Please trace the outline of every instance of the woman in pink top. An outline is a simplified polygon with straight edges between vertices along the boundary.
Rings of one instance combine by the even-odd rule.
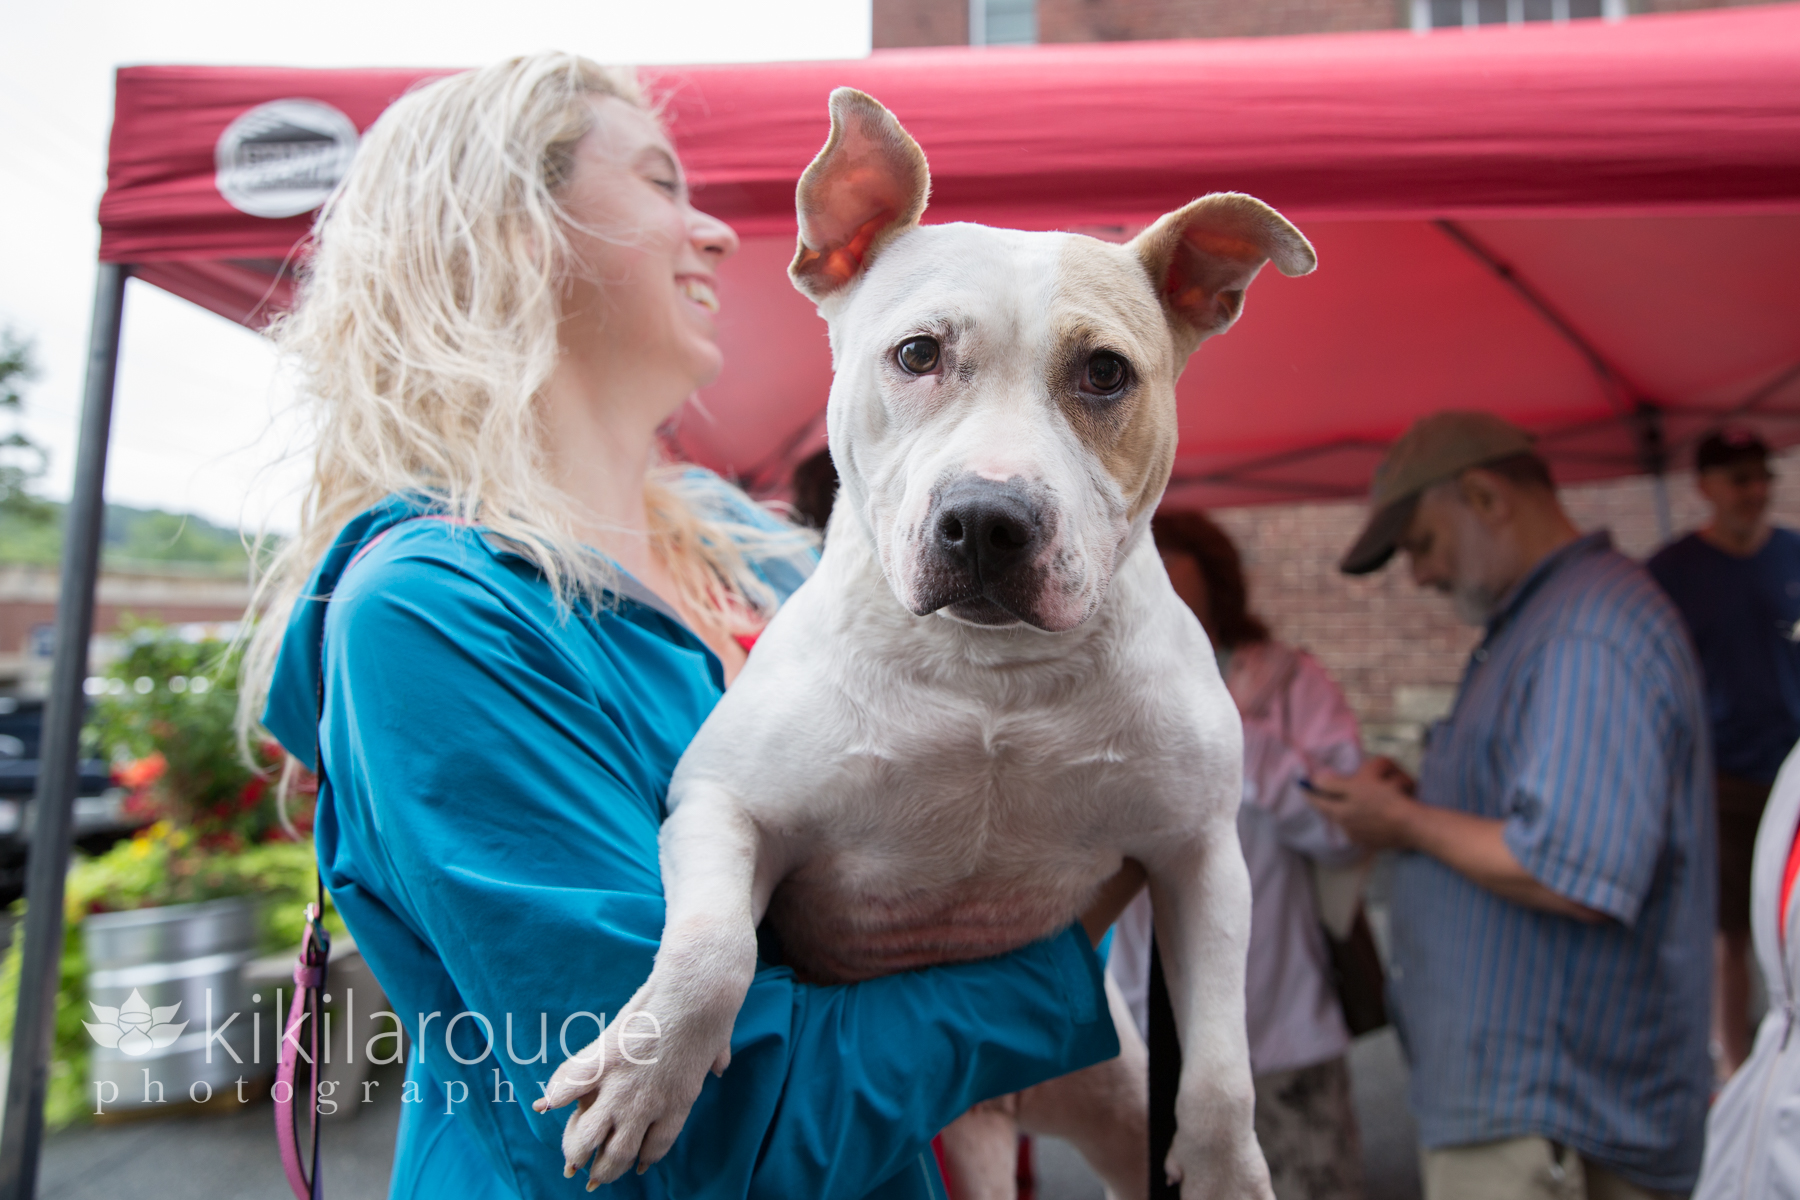
[[[1198,512],[1158,514],[1152,532],[1174,588],[1206,628],[1244,722],[1245,768],[1239,832],[1252,883],[1253,908],[1247,977],[1248,1034],[1256,1089],[1256,1131],[1270,1166],[1277,1200],[1361,1200],[1364,1193],[1360,1147],[1345,1056],[1350,1040],[1334,985],[1314,891],[1312,863],[1338,867],[1359,861],[1360,851],[1308,803],[1299,785],[1317,769],[1352,774],[1362,759],[1358,724],[1341,691],[1311,656],[1274,640],[1265,624],[1249,611],[1240,557],[1225,532]],[[1148,894],[1141,894],[1118,924],[1109,967],[1142,1032],[1146,1031],[1150,913]]]

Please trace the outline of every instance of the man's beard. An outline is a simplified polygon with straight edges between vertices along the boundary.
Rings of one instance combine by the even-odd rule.
[[[1493,589],[1484,583],[1460,579],[1449,592],[1457,618],[1468,625],[1479,627],[1485,626],[1494,614],[1501,598]]]
[[[1475,627],[1485,626],[1497,611],[1506,589],[1495,585],[1486,577],[1492,571],[1483,569],[1498,558],[1500,549],[1490,535],[1466,506],[1458,505],[1457,528],[1452,556],[1451,583],[1444,590],[1451,598],[1455,614],[1460,621]]]

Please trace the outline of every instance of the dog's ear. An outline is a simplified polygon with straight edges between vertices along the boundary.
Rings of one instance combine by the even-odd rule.
[[[1160,298],[1183,359],[1204,339],[1227,330],[1243,310],[1244,292],[1266,262],[1272,261],[1285,276],[1309,274],[1316,266],[1316,255],[1307,239],[1275,210],[1250,196],[1238,193],[1213,193],[1162,217],[1131,242]]]
[[[827,143],[803,174],[796,189],[800,244],[788,273],[801,292],[821,303],[853,282],[886,243],[917,224],[925,208],[929,189],[929,173],[923,152],[887,109],[867,94],[842,86],[830,95],[831,130]]]

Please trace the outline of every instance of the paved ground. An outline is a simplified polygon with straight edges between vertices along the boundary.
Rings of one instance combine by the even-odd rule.
[[[48,1138],[40,1174],[38,1200],[292,1200],[277,1154],[271,1105],[266,1100],[231,1111],[79,1127]],[[380,1200],[385,1197],[399,1112],[401,1068],[378,1068],[374,1076],[384,1085],[377,1091],[393,1098],[370,1105],[353,1119],[331,1121],[326,1128],[321,1175],[331,1200]]]
[[[290,1200],[276,1154],[271,1107],[265,1101],[234,1112],[151,1119],[83,1127],[52,1136],[46,1146],[38,1195],[43,1200],[207,1200]],[[1419,1194],[1413,1157],[1412,1126],[1404,1104],[1404,1068],[1391,1032],[1365,1037],[1352,1051],[1352,1067],[1370,1181],[1369,1200],[1416,1200]],[[386,1068],[377,1094],[387,1098],[369,1106],[353,1119],[333,1121],[326,1130],[324,1178],[332,1200],[378,1200],[385,1195],[398,1113],[399,1069]],[[1070,1147],[1052,1141],[1039,1146],[1040,1200],[1100,1200],[1101,1187]]]
[[[1351,1060],[1354,1094],[1363,1140],[1369,1200],[1420,1200],[1414,1125],[1405,1103],[1406,1070],[1397,1041],[1390,1030],[1362,1038],[1352,1047]],[[1102,1188],[1075,1151],[1064,1143],[1048,1140],[1038,1143],[1036,1160],[1040,1182],[1038,1200],[1101,1200]]]

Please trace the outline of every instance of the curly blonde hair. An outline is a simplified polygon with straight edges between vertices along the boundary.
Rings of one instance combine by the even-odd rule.
[[[617,567],[577,539],[572,500],[553,484],[542,429],[541,395],[558,361],[559,287],[569,264],[568,219],[558,197],[578,143],[595,121],[592,97],[610,95],[652,113],[634,74],[566,53],[543,53],[436,80],[401,97],[367,131],[347,178],[321,211],[297,306],[271,329],[280,348],[297,369],[300,401],[313,433],[313,469],[297,535],[284,544],[258,583],[241,696],[240,725],[248,734],[260,712],[289,613],[319,561],[349,520],[392,493],[416,494],[448,514],[479,524],[538,565],[562,604],[593,603],[616,581]],[[691,621],[725,634],[755,628],[773,610],[776,597],[745,559],[744,546],[803,540],[733,522],[718,503],[720,481],[662,464],[645,481],[651,545],[678,586],[677,602]]]

